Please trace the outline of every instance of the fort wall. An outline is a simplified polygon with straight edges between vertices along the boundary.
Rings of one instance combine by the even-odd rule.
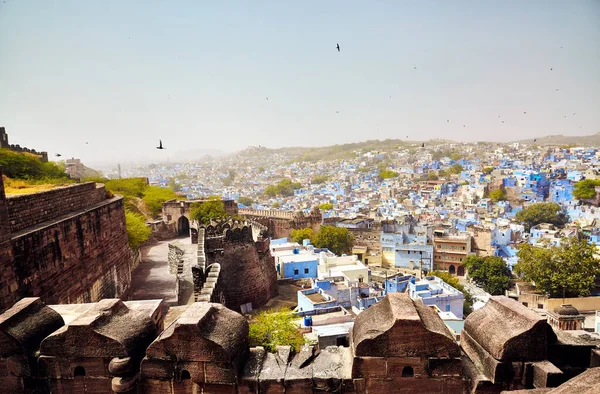
[[[118,196],[108,199],[103,185],[88,183],[35,194],[6,198],[0,189],[0,293],[0,312],[24,297],[38,296],[46,303],[75,303],[94,302],[104,298],[122,297],[128,291],[131,280],[132,260],[125,224],[125,216],[122,197]]]
[[[40,193],[13,196],[9,196],[6,200],[11,230],[12,234],[30,227],[91,206],[106,200],[106,193],[104,185],[92,182],[54,189]]]

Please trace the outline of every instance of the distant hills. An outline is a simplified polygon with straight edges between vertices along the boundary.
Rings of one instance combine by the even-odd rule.
[[[586,136],[573,136],[555,135],[551,135],[543,137],[537,137],[535,143],[537,145],[564,145],[587,146],[600,146],[600,132],[595,134]],[[526,140],[513,141],[515,142],[529,144],[534,144],[533,139],[524,139]]]

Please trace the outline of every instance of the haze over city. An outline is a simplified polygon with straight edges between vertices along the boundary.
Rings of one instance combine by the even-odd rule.
[[[596,1],[482,1],[364,2],[360,1],[248,2],[143,1],[65,1],[55,2],[25,0],[0,2],[0,87],[0,118],[17,143],[77,157],[92,165],[138,160],[177,161],[183,151],[197,150],[201,153],[233,152],[254,144],[269,147],[326,145],[389,138],[420,140],[439,138],[461,141],[509,141],[552,134],[587,135],[600,131],[600,3]],[[159,138],[167,149],[156,151]]]

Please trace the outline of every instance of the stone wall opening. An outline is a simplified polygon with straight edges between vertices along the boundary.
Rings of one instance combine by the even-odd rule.
[[[84,377],[86,376],[86,372],[84,367],[82,366],[77,366],[74,368],[73,375],[75,377]]]
[[[414,369],[410,366],[406,366],[402,369],[402,373],[401,376],[404,377],[414,377]]]
[[[186,237],[190,235],[190,224],[188,218],[184,216],[181,216],[178,220],[178,236],[186,236]]]
[[[449,268],[449,272],[452,276],[453,275],[456,273],[456,269],[454,265],[450,265]]]

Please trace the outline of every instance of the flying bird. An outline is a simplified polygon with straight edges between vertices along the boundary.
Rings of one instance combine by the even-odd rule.
[[[86,144],[89,144],[87,141]]]
[[[55,156],[57,157],[61,157],[62,155],[58,153],[56,153]]]
[[[425,146],[425,145],[423,142],[421,146],[423,149]]]
[[[416,71],[417,67],[416,66],[413,67]]]
[[[503,125],[505,123],[503,119],[502,121]]]
[[[559,89],[556,89],[556,91],[559,91]]]
[[[338,42],[336,47],[338,51],[339,53],[340,51],[340,47]]]
[[[525,110],[524,113],[525,114],[527,114]]]
[[[576,113],[573,113],[574,116]]]
[[[267,102],[269,99],[267,96],[266,98]]]
[[[463,127],[466,127],[466,125],[463,125]]]
[[[159,146],[156,148],[162,150],[166,148],[163,147],[162,140],[159,140]]]
[[[551,71],[553,71],[553,68],[550,68]]]
[[[536,142],[537,140],[538,139],[534,139],[533,142]]]
[[[449,119],[448,118],[447,123],[449,123]]]

